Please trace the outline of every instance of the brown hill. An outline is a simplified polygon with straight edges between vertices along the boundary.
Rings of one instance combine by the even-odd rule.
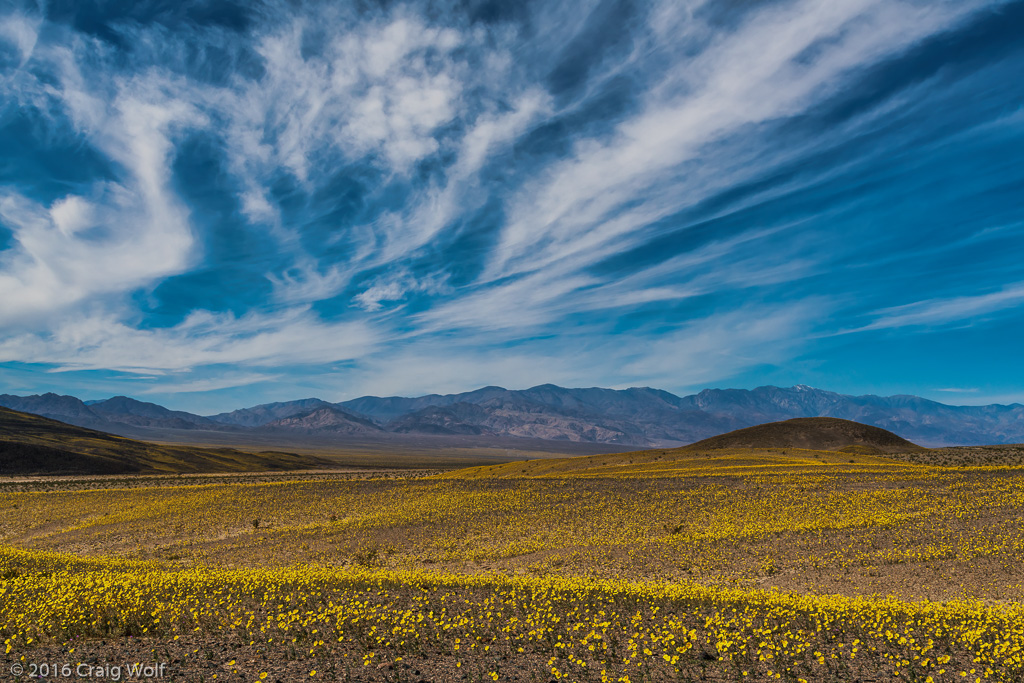
[[[730,432],[694,443],[686,448],[693,449],[739,448],[796,448],[818,450],[853,452],[866,455],[875,454],[917,452],[925,449],[889,431],[876,427],[842,419],[826,417],[800,418],[763,424]]]
[[[333,466],[330,461],[314,457],[274,452],[248,453],[228,448],[211,449],[183,446],[168,446],[138,441],[72,425],[36,415],[0,408],[0,476],[31,474],[105,474],[257,471],[318,468]]]

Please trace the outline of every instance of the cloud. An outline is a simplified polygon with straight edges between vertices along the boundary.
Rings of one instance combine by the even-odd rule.
[[[316,263],[308,260],[293,267],[279,276],[272,273],[267,275],[274,288],[273,296],[275,301],[288,304],[305,303],[323,300],[335,296],[348,285],[352,275],[335,266],[330,268],[325,272],[320,272]]]
[[[286,27],[261,35],[254,48],[264,69],[258,78],[236,81],[235,87],[218,92],[216,106],[226,119],[228,148],[236,174],[250,183],[248,212],[255,218],[267,212],[259,199],[262,187],[284,168],[302,184],[316,183],[310,168],[332,157],[344,164],[371,155],[390,172],[407,173],[412,164],[439,149],[434,130],[454,117],[462,83],[457,73],[464,66],[449,56],[463,41],[457,30],[428,26],[415,14],[397,12],[391,16],[356,24],[342,16],[316,26],[307,18],[294,18]],[[304,50],[304,41],[318,30],[328,30],[323,49],[315,54]]]
[[[645,343],[616,365],[621,376],[652,385],[670,382],[672,386],[694,386],[722,380],[757,365],[782,363],[805,345],[808,334],[832,308],[832,303],[824,299],[809,299],[795,304],[745,308],[706,317]]]
[[[511,103],[511,109],[507,112],[482,114],[463,137],[457,161],[449,177],[458,180],[468,179],[478,172],[496,151],[519,138],[540,116],[551,113],[552,105],[550,94],[534,88],[526,91]]]
[[[97,83],[81,73],[73,48],[51,48],[37,59],[47,59],[58,75],[58,87],[46,89],[74,125],[75,133],[112,161],[118,169],[119,180],[94,182],[85,194],[69,194],[46,205],[11,189],[0,190],[0,220],[13,232],[13,246],[0,253],[0,324],[14,325],[47,318],[100,295],[130,291],[186,269],[193,255],[194,238],[188,211],[170,187],[170,163],[174,156],[174,135],[185,128],[205,125],[205,117],[190,103],[176,97],[176,84],[157,69],[136,77]],[[107,88],[107,100],[100,98]]]
[[[402,211],[390,211],[375,223],[378,228],[383,228],[387,236],[381,250],[373,256],[372,265],[395,261],[427,244],[461,215],[481,206],[488,198],[488,188],[481,183],[479,174],[485,165],[504,152],[532,126],[551,113],[551,97],[536,88],[528,89],[510,102],[511,109],[507,111],[482,113],[467,130],[455,151],[455,161],[448,171],[443,185],[430,187],[411,202],[411,206]]]
[[[462,329],[526,331],[557,320],[566,309],[575,309],[577,305],[575,297],[578,293],[599,283],[595,278],[584,276],[568,277],[560,274],[540,273],[514,280],[506,284],[460,296],[450,303],[439,305],[424,313],[416,315],[422,333]]]
[[[302,278],[325,286],[290,287],[291,274],[271,274],[282,300],[299,302],[332,296],[360,272],[393,265],[425,245],[470,206],[482,203],[477,174],[490,158],[515,141],[549,106],[548,94],[535,87],[514,85],[505,77],[513,62],[498,57],[483,32],[435,25],[407,7],[362,18],[339,14],[326,23],[304,15],[291,18],[284,27],[258,32],[254,50],[262,70],[253,78],[236,77],[229,86],[205,94],[214,117],[224,122],[225,148],[231,169],[241,187],[239,194],[242,213],[253,224],[267,226],[296,262],[291,268],[308,272],[316,250],[306,246],[298,228],[286,222],[272,188],[286,176],[298,182],[305,193],[316,194],[343,169],[377,169],[382,187],[405,184],[402,202],[383,204],[368,222],[338,225],[331,239],[348,245],[346,262],[327,267],[326,285],[318,275]],[[449,154],[455,158],[442,176],[424,186],[409,187],[416,164]],[[306,49],[311,37],[321,42],[319,51]],[[477,61],[505,72],[488,71],[473,67]]]
[[[382,308],[382,302],[396,301],[400,299],[404,296],[406,291],[404,287],[397,282],[393,281],[385,284],[381,284],[375,285],[357,295],[355,298],[356,302],[365,310],[370,311],[376,311]]]
[[[970,323],[994,314],[1020,308],[1024,303],[1024,282],[1009,284],[998,291],[983,294],[928,300],[882,309],[875,312],[876,320],[865,326],[851,331],[855,332],[882,329],[888,329],[915,326],[940,326],[965,322]]]
[[[749,14],[740,29],[708,39],[711,45],[681,69],[672,70],[662,82],[648,87],[641,113],[622,122],[606,140],[582,140],[569,158],[559,161],[510,201],[510,221],[503,229],[500,247],[494,252],[485,277],[494,279],[567,262],[589,263],[650,237],[645,227],[707,195],[710,186],[691,183],[686,163],[715,161],[704,153],[710,145],[755,125],[795,114],[834,94],[848,74],[912,46],[921,39],[949,27],[982,5],[977,3],[944,4],[940,7],[866,0],[837,3],[810,1],[770,5]],[[731,184],[740,181],[735,170],[727,175]]]
[[[356,295],[354,299],[358,306],[367,311],[371,312],[381,310],[383,306],[382,302],[391,302],[401,300],[410,294],[423,293],[435,295],[443,291],[449,291],[444,277],[430,276],[422,277],[417,279],[408,273],[399,273],[386,278],[377,280],[373,285]]]
[[[749,230],[667,259],[646,268],[635,267],[632,273],[618,278],[603,278],[591,274],[541,270],[463,295],[417,315],[423,333],[450,330],[505,330],[522,335],[535,334],[539,327],[567,321],[570,317],[595,312],[615,316],[615,309],[632,309],[647,304],[670,302],[787,282],[806,277],[824,268],[821,263],[798,255],[806,245],[800,240],[790,239],[782,248],[766,249],[765,241],[784,235],[793,225]]]
[[[139,394],[165,394],[202,393],[246,386],[275,380],[281,378],[280,374],[242,373],[229,372],[222,375],[207,378],[179,381],[163,381],[152,384],[138,391]]]
[[[24,67],[31,57],[37,42],[42,20],[38,17],[33,17],[17,13],[12,13],[0,18],[0,40],[14,46],[19,54],[19,66]]]
[[[172,328],[136,329],[110,316],[79,317],[64,321],[52,332],[23,334],[0,341],[0,362],[16,360],[28,363],[52,364],[60,371],[105,369],[133,373],[173,372],[209,365],[243,364],[260,367],[332,363],[361,357],[371,351],[379,335],[365,322],[323,322],[302,306],[274,314],[249,314],[241,317],[198,310]]]

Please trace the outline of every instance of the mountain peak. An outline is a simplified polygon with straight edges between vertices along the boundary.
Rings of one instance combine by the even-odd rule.
[[[316,408],[311,411],[275,420],[264,425],[268,429],[280,428],[323,431],[347,434],[384,431],[379,427],[369,420],[352,414],[333,404],[326,404]]]

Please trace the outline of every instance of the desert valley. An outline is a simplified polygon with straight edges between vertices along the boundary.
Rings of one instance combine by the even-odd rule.
[[[500,448],[515,436],[488,443],[348,441],[344,431],[332,448],[314,438],[296,452],[252,449],[244,431],[236,448],[142,442],[0,407],[1,617],[6,669],[56,681],[64,664],[110,672],[130,661],[177,681],[742,681],[1015,680],[1024,675],[1024,577],[1019,560],[1024,544],[1020,502],[1024,493],[1024,446],[1008,444],[925,448],[884,429],[834,417],[802,417],[740,429],[684,446],[608,452],[599,443],[520,439],[519,451]],[[574,456],[555,452],[560,442],[577,449]]]

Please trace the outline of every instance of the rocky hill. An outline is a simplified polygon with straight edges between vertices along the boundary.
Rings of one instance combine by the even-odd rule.
[[[889,431],[876,427],[838,418],[819,417],[815,418],[797,418],[779,422],[773,422],[737,430],[700,441],[689,447],[694,450],[747,448],[794,448],[824,451],[847,451],[865,454],[885,454],[919,452],[925,449]]]

